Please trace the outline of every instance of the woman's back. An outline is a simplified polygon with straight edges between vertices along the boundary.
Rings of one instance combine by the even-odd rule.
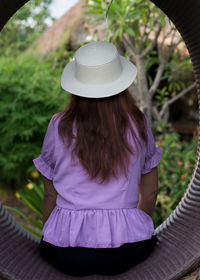
[[[82,166],[78,158],[72,161],[71,153],[72,145],[67,152],[58,133],[58,125],[60,118],[56,118],[56,113],[50,121],[44,141],[41,155],[34,160],[35,167],[50,180],[52,180],[57,193],[56,206],[49,218],[44,225],[43,232],[44,240],[52,244],[63,247],[70,246],[82,246],[94,248],[99,248],[118,247],[124,243],[130,242],[134,242],[151,238],[154,232],[154,225],[151,217],[143,211],[137,208],[139,197],[138,187],[141,179],[141,175],[149,171],[158,164],[161,158],[162,150],[159,146],[155,148],[155,144],[148,121],[147,124],[148,146],[144,146],[138,153],[130,156],[130,163],[128,169],[128,176],[126,177],[123,173],[119,174],[118,178],[111,177],[109,181],[105,183],[100,183],[96,180],[91,180],[88,174]],[[127,135],[130,144],[135,150],[136,146],[128,130]],[[132,121],[132,126],[138,137],[137,129]],[[74,125],[73,130],[76,136],[76,129]]]

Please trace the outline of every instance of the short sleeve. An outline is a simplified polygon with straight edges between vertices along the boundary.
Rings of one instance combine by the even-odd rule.
[[[48,125],[48,126],[43,142],[41,153],[38,157],[33,160],[33,162],[37,170],[44,176],[50,180],[54,179],[53,178],[53,172],[55,164],[54,155],[54,149],[55,145],[54,138],[54,130],[53,117],[52,117]]]
[[[159,163],[162,157],[162,149],[161,147],[157,147],[155,144],[154,136],[153,136],[150,124],[146,116],[145,115],[146,124],[147,122],[147,127],[148,143],[146,151],[145,159],[141,174],[145,174],[150,172],[152,168],[156,167]]]

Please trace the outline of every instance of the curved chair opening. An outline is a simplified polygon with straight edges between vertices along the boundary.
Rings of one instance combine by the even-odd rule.
[[[199,162],[200,158],[199,152],[200,142],[198,137],[198,147],[196,155],[196,161],[190,181],[185,193],[175,210],[171,214],[155,231],[159,240],[153,254],[147,259],[130,270],[123,274],[115,276],[104,276],[98,275],[86,277],[84,279],[115,279],[154,280],[158,279],[167,280],[178,279],[185,274],[197,268],[200,262],[200,166]],[[37,247],[39,244],[39,239],[28,232],[18,224],[12,216],[7,211],[0,201],[0,275],[7,279],[47,279],[74,279],[73,277],[64,275],[42,259],[39,254]],[[199,0],[192,0],[188,1],[180,0],[152,0],[170,19],[174,24],[180,33],[188,49],[194,68],[195,77],[197,85],[198,104],[200,100],[200,23],[199,19],[200,9],[200,4]],[[5,24],[9,19],[28,0],[0,0],[0,30]]]

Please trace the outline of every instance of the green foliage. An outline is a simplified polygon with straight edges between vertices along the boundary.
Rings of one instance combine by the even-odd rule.
[[[146,83],[147,88],[150,89],[155,80],[155,76],[159,69],[160,61],[156,47],[142,59],[136,59],[135,54],[139,57],[142,52],[148,48],[154,38],[150,38],[149,34],[155,29],[157,29],[157,23],[159,23],[163,28],[169,20],[162,11],[149,0],[113,0],[109,1],[105,0],[87,0],[85,6],[86,10],[85,14],[93,17],[88,17],[89,23],[96,25],[100,23],[105,23],[107,18],[106,40],[117,44],[122,46],[121,50],[126,50],[124,56],[133,62],[139,67],[137,81],[141,83]],[[176,53],[172,53],[169,58],[169,61],[165,63],[162,77],[157,76],[159,81],[156,87],[156,91],[154,95],[156,108],[162,107],[165,103],[191,84],[193,70],[192,65],[189,61],[189,57],[184,57]],[[140,98],[144,99],[141,87],[137,89],[140,91]],[[144,62],[144,66],[145,72],[140,70]],[[155,72],[154,77],[152,77],[151,68]],[[128,35],[128,42],[126,36],[123,35]],[[154,46],[158,45],[158,41]],[[145,77],[141,77],[141,75],[145,75]],[[139,100],[142,102],[145,100]],[[167,49],[169,50],[171,46]]]
[[[13,15],[1,32],[0,43],[0,56],[4,55],[10,56],[14,56],[23,51],[35,40],[39,37],[40,34],[44,31],[47,26],[46,19],[55,20],[50,16],[49,7],[50,3],[51,5],[52,0],[35,0],[28,2]]]
[[[171,93],[175,92],[179,92],[187,87],[187,84],[183,82],[183,80],[187,81],[187,79],[190,85],[191,83],[191,79],[193,79],[193,66],[191,62],[190,64],[190,58],[189,56],[185,57],[181,57],[178,53],[173,53],[172,56],[171,61],[166,64],[165,71],[163,75],[162,80],[167,82],[168,86],[167,90]]]
[[[67,102],[68,95],[61,88],[60,84],[61,70],[58,66],[53,58],[47,61],[35,56],[25,54],[16,58],[0,57],[0,136],[1,140],[0,145],[0,158],[1,180],[9,183],[13,180],[20,182],[26,179],[33,167],[32,159],[40,154],[43,138],[45,134],[48,123],[53,114],[63,109]]]
[[[180,92],[186,88],[191,84],[191,80],[194,80],[193,70],[193,66],[190,62],[190,57],[184,57],[177,53],[172,53],[171,58],[165,65],[164,72],[162,76],[161,81],[163,83],[163,87],[157,89],[155,96],[156,103],[156,107],[162,106],[169,100],[173,98],[176,94]],[[152,77],[148,73],[151,67],[155,67],[157,73],[159,65],[159,60],[158,55],[156,50],[153,50],[145,59],[145,67],[149,84],[149,89],[153,83]]]
[[[51,51],[45,59],[47,61],[51,63],[52,64],[52,68],[60,73],[62,72],[67,63],[73,59],[74,53],[76,50],[74,50],[71,44],[71,41],[69,40],[64,44],[63,44],[55,51]],[[77,46],[77,50],[78,49],[80,46]]]
[[[151,1],[147,0],[146,1],[140,0],[114,0],[110,2],[103,0],[87,0],[85,6],[86,10],[84,13],[87,15],[96,15],[96,18],[91,18],[90,22],[97,25],[99,21],[104,21],[106,16],[108,20],[108,28],[106,38],[108,41],[112,38],[114,42],[118,39],[122,40],[122,36],[124,32],[128,33],[136,42],[136,47],[139,43],[138,38],[141,38],[141,26],[147,26],[152,31],[155,27],[155,16],[157,16],[162,25],[165,26],[165,16],[163,12],[154,5]],[[146,31],[144,35],[147,36],[149,32]]]
[[[25,187],[16,192],[16,197],[34,214],[35,218],[31,218],[25,214],[23,212],[20,208],[21,207],[13,207],[6,205],[4,205],[5,208],[17,214],[34,227],[35,228],[29,227],[23,223],[20,223],[20,225],[33,234],[40,238],[42,237],[42,230],[43,226],[42,219],[42,209],[43,207],[42,202],[44,195],[44,190],[42,182],[42,180],[40,180],[36,186],[35,183],[31,182]]]
[[[159,188],[159,192],[157,198],[157,202],[153,216],[153,218],[156,227],[160,225],[171,213],[176,207],[180,201],[186,190],[190,181],[193,170],[195,163],[195,161],[198,143],[198,137],[194,135],[191,141],[185,142],[180,140],[180,135],[175,132],[166,133],[166,129],[168,126],[164,121],[162,124],[158,123],[156,125],[156,130],[162,132],[158,137],[156,142],[158,146],[162,147],[163,151],[162,158],[158,167],[159,177],[158,175]]]
[[[161,89],[157,89],[157,92],[160,93],[156,95],[155,98],[157,101],[157,106],[163,106],[166,102],[167,101],[171,98],[169,98],[169,93],[166,91],[167,87],[165,86]]]

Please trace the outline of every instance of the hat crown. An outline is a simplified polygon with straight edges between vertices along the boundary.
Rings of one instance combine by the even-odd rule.
[[[79,48],[75,54],[75,58],[79,64],[81,64],[87,66],[96,66],[108,63],[109,62],[116,58],[117,52],[117,48],[111,43],[100,41],[98,42],[92,42]]]
[[[122,71],[122,67],[121,63],[116,47],[111,43],[101,41],[97,42],[93,42],[83,46],[79,48],[75,54],[75,76],[77,80],[85,84],[92,85],[96,84],[100,85],[102,84],[109,83],[117,79],[120,75]]]

